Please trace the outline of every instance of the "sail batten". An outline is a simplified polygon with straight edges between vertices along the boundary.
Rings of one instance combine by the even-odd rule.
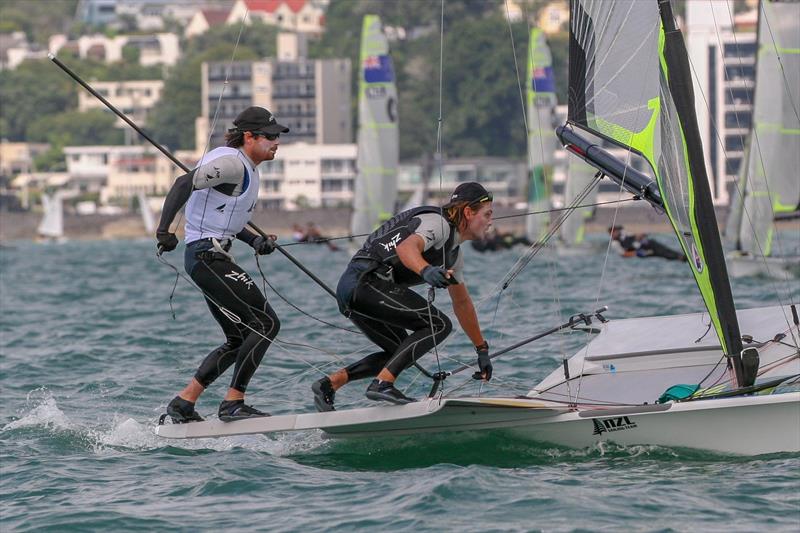
[[[650,193],[649,201],[655,205],[660,199],[688,261],[725,353],[738,358],[741,342],[711,198],[694,110],[694,102],[687,56],[682,36],[675,26],[669,2],[664,0],[616,1],[572,0],[570,26],[570,75],[568,123],[640,155],[647,160],[656,179],[658,194]],[[583,149],[593,149],[599,156],[593,163],[609,162],[609,174],[630,190],[633,185],[625,180],[633,180],[643,192],[656,186],[646,182],[646,176],[635,172],[626,162],[608,161],[612,156],[598,147],[583,141],[567,128],[559,128],[562,141],[573,139]]]
[[[354,209],[351,221],[351,232],[356,235],[369,233],[394,214],[397,195],[397,174],[399,154],[399,138],[397,108],[397,93],[395,76],[387,39],[384,34],[380,18],[375,15],[366,15],[363,20],[359,75],[359,112],[357,174],[354,193]]]

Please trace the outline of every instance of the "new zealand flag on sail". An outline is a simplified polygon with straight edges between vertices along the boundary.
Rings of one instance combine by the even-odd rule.
[[[535,92],[555,92],[555,88],[554,77],[552,67],[549,66],[545,67],[537,67],[533,69],[533,73],[532,86]]]
[[[391,57],[387,55],[379,55],[375,56],[369,56],[364,59],[363,64],[363,71],[365,83],[386,83],[394,81],[394,75]]]

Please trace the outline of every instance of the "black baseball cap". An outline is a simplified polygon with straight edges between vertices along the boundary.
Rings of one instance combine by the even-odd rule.
[[[247,131],[274,134],[286,133],[290,131],[288,127],[282,125],[277,122],[273,114],[268,110],[262,107],[252,106],[244,110],[234,119],[233,123],[238,131],[245,132]]]
[[[485,189],[480,183],[474,182],[465,182],[458,185],[450,196],[449,202],[442,207],[448,208],[457,203],[465,201],[471,204],[473,204],[492,201],[492,194]]]

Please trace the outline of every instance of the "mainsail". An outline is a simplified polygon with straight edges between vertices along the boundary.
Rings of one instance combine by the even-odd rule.
[[[383,32],[380,17],[373,15],[366,15],[363,20],[359,78],[359,119],[357,169],[358,173],[355,185],[354,210],[351,222],[351,232],[355,235],[369,233],[394,214],[397,191],[397,170],[399,154],[399,141],[395,77],[386,37]]]
[[[593,181],[596,173],[596,169],[579,158],[569,156],[564,195],[564,207],[570,206],[585,190]],[[585,222],[592,214],[592,207],[582,207],[574,210],[564,221],[559,230],[559,238],[562,243],[569,246],[583,244],[585,234]],[[593,204],[597,196],[597,190],[594,186],[591,191],[582,199],[581,204]]]
[[[61,192],[56,192],[51,195],[43,193],[41,198],[43,206],[44,214],[43,218],[38,227],[37,231],[40,236],[49,238],[58,239],[64,237],[63,224],[63,202]]]
[[[647,1],[610,0],[599,2],[588,0],[571,0],[568,125],[558,129],[559,135],[569,150],[586,158],[616,180],[665,210],[686,256],[724,352],[731,356],[737,376],[741,383],[741,340],[711,197],[694,109],[694,98],[686,50],[681,33],[676,27],[669,0]],[[608,153],[583,139],[572,127],[587,131],[638,154],[648,161],[656,178],[657,192],[644,175],[636,172],[624,162],[614,161],[614,168],[605,168],[591,153],[602,153],[604,162],[614,160]]]
[[[752,255],[771,256],[774,234],[773,220],[776,215],[797,211],[800,207],[800,179],[798,175],[800,163],[800,39],[798,24],[800,17],[800,2],[761,0],[759,9],[758,50],[753,118],[753,126],[737,190],[731,202],[731,214],[726,230],[728,238],[734,240],[737,249]]]
[[[543,237],[548,228],[550,217],[548,212],[554,154],[558,145],[554,132],[554,115],[556,103],[555,88],[551,52],[546,42],[544,33],[538,29],[532,29],[529,44],[527,74],[527,108],[529,171],[528,190],[528,210],[544,213],[526,216],[526,233],[529,240],[536,241]]]

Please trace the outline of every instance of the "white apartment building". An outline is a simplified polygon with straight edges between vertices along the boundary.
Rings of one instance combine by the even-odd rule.
[[[262,163],[259,167],[261,178],[259,196],[262,206],[269,208],[277,208],[291,210],[307,207],[334,207],[352,204],[356,169],[357,144],[319,144],[293,143],[280,146],[275,160]]]
[[[85,192],[100,192],[100,199],[103,204],[115,199],[128,198],[136,195],[140,191],[150,195],[165,195],[177,174],[174,165],[155,148],[148,146],[77,146],[64,148],[67,166],[67,172],[70,176],[69,189]]]
[[[113,105],[134,122],[141,126],[146,124],[149,112],[160,98],[164,84],[163,80],[133,80],[129,81],[101,81],[93,82],[93,88]],[[86,91],[79,91],[78,108],[81,112],[93,109],[107,109],[104,104]],[[130,127],[118,118],[115,126],[125,128]]]
[[[202,115],[196,122],[197,147],[218,146],[224,143],[224,135],[234,119],[242,110],[253,105],[262,106],[275,113],[278,121],[290,128],[291,132],[281,137],[284,143],[301,142],[313,144],[339,144],[353,142],[351,111],[351,67],[349,59],[310,60],[305,57],[306,44],[303,36],[295,34],[279,34],[277,57],[259,61],[207,62],[202,65]],[[210,126],[216,115],[216,122],[211,133]]]

